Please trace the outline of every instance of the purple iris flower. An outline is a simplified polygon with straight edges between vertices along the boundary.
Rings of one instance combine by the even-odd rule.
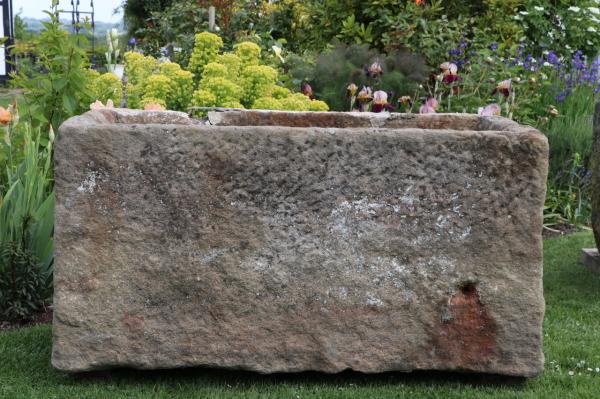
[[[551,51],[550,51],[547,56],[548,62],[553,65],[560,65],[560,60],[558,56],[555,52]]]

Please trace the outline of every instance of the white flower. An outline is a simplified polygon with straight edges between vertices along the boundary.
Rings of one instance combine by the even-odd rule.
[[[285,62],[284,58],[282,56],[282,48],[278,46],[274,45],[272,47],[272,51],[274,52],[275,56],[279,58],[279,60],[283,63]]]
[[[522,15],[527,15],[530,14],[526,11],[520,11],[519,13]]]
[[[600,14],[600,8],[596,7],[588,7],[588,10],[593,13],[596,14]]]
[[[573,376],[575,374],[574,371],[568,371],[568,375],[571,376]]]
[[[537,11],[544,11],[544,8],[539,6],[534,6],[534,9]]]
[[[579,12],[581,9],[580,8],[575,6],[572,6],[567,9],[570,11],[575,12]]]
[[[595,33],[598,31],[593,27],[589,27],[588,26],[587,31],[591,33]]]

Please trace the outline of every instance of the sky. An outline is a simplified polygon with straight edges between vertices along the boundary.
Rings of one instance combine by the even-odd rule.
[[[50,0],[13,0],[13,9],[15,14],[22,10],[21,16],[40,19],[46,17],[42,10],[49,9],[52,1]],[[123,0],[94,0],[95,18],[97,21],[106,22],[119,22],[122,17],[122,13],[113,16],[113,10],[121,4]],[[79,11],[90,11],[90,0],[79,0],[80,2]],[[60,9],[72,11],[71,0],[60,0]]]

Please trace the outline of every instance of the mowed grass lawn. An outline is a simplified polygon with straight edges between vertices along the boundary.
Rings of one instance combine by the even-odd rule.
[[[517,385],[491,385],[479,376],[473,377],[455,374],[433,373],[404,374],[394,373],[370,376],[354,373],[330,376],[318,374],[305,374],[266,376],[249,373],[197,369],[156,372],[143,372],[127,370],[72,376],[53,370],[50,365],[51,343],[51,328],[47,326],[33,327],[18,331],[0,332],[0,397],[13,399],[28,398],[270,398],[284,399],[311,398],[462,398],[558,398],[600,398],[600,276],[590,274],[579,262],[580,248],[593,246],[592,233],[579,233],[572,236],[547,240],[545,244],[545,290],[546,304],[545,337],[546,371],[539,377]]]

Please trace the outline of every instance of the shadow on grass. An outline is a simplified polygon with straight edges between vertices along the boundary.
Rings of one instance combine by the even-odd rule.
[[[173,382],[177,383],[186,382],[200,382],[217,386],[230,385],[245,387],[260,385],[288,384],[290,385],[303,384],[324,386],[371,387],[390,385],[462,386],[481,387],[504,387],[523,388],[528,378],[491,374],[432,371],[390,372],[371,374],[367,374],[349,370],[334,374],[329,374],[316,372],[280,373],[267,375],[249,371],[216,369],[199,367],[170,370],[149,370],[117,369],[106,371],[89,372],[70,375],[69,379],[74,382],[81,383],[97,383],[109,381],[118,381],[122,383]]]

